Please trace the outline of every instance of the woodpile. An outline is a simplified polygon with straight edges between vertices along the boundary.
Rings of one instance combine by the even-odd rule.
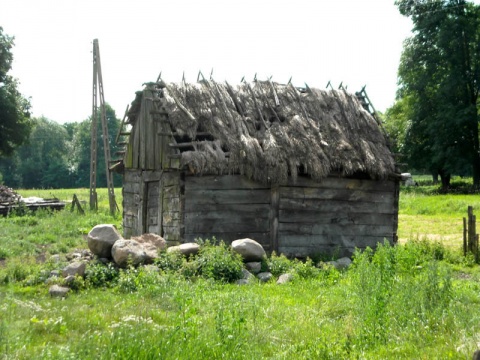
[[[4,205],[8,205],[18,203],[21,198],[22,197],[10,188],[6,186],[2,185],[0,185],[0,204]]]

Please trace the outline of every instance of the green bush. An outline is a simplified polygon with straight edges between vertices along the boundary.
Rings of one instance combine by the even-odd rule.
[[[277,255],[274,250],[271,255],[267,260],[267,263],[269,271],[275,276],[279,276],[282,274],[289,272],[293,267],[293,263],[283,254]]]
[[[228,282],[232,282],[241,278],[242,275],[243,263],[242,259],[240,255],[232,252],[232,251],[224,242],[220,242],[218,245],[214,245],[207,241],[201,246],[198,256],[193,260],[198,266],[199,274],[205,277],[220,281]]]
[[[315,266],[315,265],[312,260],[313,259],[307,258],[304,262],[297,260],[294,261],[294,273],[299,277],[303,279],[314,278],[318,277],[320,274],[321,270]]]
[[[178,251],[166,252],[168,251],[161,251],[158,255],[158,257],[155,261],[155,265],[161,270],[166,271],[166,272],[171,271],[175,272],[181,269],[184,263],[185,259],[183,255]]]
[[[95,264],[89,264],[86,269],[85,276],[86,286],[97,288],[108,288],[114,286],[118,280],[120,274],[118,268],[111,263],[105,264],[99,262]]]

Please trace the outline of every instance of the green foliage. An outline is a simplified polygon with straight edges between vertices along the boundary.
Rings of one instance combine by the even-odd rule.
[[[267,263],[269,271],[271,272],[273,276],[279,276],[282,274],[289,272],[293,267],[293,265],[291,261],[283,254],[277,255],[276,252],[272,252],[271,256],[267,259]]]
[[[312,260],[308,258],[304,261],[295,260],[293,266],[294,272],[297,277],[304,279],[314,279],[320,276],[322,270],[316,267]]]
[[[119,269],[115,267],[112,263],[104,264],[100,262],[93,264],[89,264],[86,270],[85,274],[86,286],[97,288],[107,288],[115,286],[118,280],[120,274]]]
[[[15,148],[24,143],[28,138],[31,126],[29,108],[30,110],[30,102],[19,93],[18,89],[18,81],[12,77],[8,75],[12,65],[13,58],[12,49],[14,45],[14,38],[9,36],[3,32],[3,28],[0,26],[0,156],[8,156],[12,154]]]
[[[402,14],[410,18],[413,23],[413,36],[405,41],[399,69],[399,90],[398,95],[400,103],[396,108],[401,108],[400,114],[393,114],[400,122],[405,121],[406,114],[410,122],[405,138],[404,151],[409,167],[417,169],[423,169],[441,176],[443,188],[449,187],[449,177],[454,174],[473,174],[475,187],[480,185],[480,171],[478,117],[478,83],[480,79],[480,48],[478,44],[480,36],[480,6],[463,0],[421,1],[397,0],[396,4]]]
[[[176,251],[169,252],[165,251],[161,251],[158,255],[158,257],[155,261],[155,265],[161,270],[166,271],[170,271],[175,272],[181,269],[185,261],[184,257],[180,252]]]
[[[199,274],[205,277],[220,281],[228,282],[232,282],[241,278],[242,274],[243,262],[241,256],[235,253],[223,242],[215,245],[207,241],[201,245],[201,247],[198,255],[194,261],[198,264],[198,270]]]

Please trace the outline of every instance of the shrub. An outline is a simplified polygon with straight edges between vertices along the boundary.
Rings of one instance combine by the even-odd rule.
[[[116,283],[119,277],[119,270],[111,262],[106,265],[101,263],[91,264],[87,267],[85,275],[86,282],[86,286],[90,286],[96,288],[104,287],[105,288],[113,287]]]
[[[293,264],[292,263],[284,254],[280,254],[279,256],[274,252],[272,252],[271,257],[267,259],[267,263],[269,270],[274,276],[278,276],[282,274],[286,273],[292,269],[293,268]]]
[[[180,252],[176,251],[169,252],[165,251],[161,251],[158,255],[158,257],[155,261],[155,265],[160,269],[164,271],[176,271],[180,270],[184,263],[184,256]]]
[[[296,260],[294,263],[294,271],[297,276],[304,279],[313,278],[314,278],[318,277],[321,271],[319,268],[315,267],[315,265],[311,259],[307,257],[306,261],[302,262],[303,261]]]
[[[242,259],[240,255],[232,252],[230,248],[226,246],[224,242],[221,241],[218,245],[212,245],[210,242],[206,241],[200,249],[198,256],[194,260],[198,266],[199,274],[207,278],[227,282],[232,282],[241,278],[242,275],[243,263]]]

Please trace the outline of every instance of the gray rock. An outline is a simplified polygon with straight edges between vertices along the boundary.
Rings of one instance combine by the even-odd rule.
[[[262,282],[267,282],[271,279],[273,275],[269,272],[262,272],[258,274],[257,273],[257,278]]]
[[[75,276],[73,275],[67,275],[69,276],[65,277],[64,282],[66,286],[70,285],[74,282],[75,278]]]
[[[135,266],[145,262],[147,256],[143,247],[141,244],[134,240],[128,240],[123,239],[116,241],[112,248],[111,253],[114,261],[117,265],[121,267],[125,267],[129,264]]]
[[[49,294],[53,297],[66,297],[68,293],[71,290],[67,287],[63,287],[58,285],[52,285],[49,289]]]
[[[112,247],[116,241],[123,239],[121,235],[117,230],[114,225],[108,224],[101,224],[95,226],[89,233],[87,237],[88,241],[88,246],[92,253],[98,256],[98,257],[111,258]]]
[[[242,279],[247,279],[247,280],[255,277],[254,276],[252,273],[245,269],[242,269]]]
[[[50,277],[59,277],[60,275],[60,270],[52,270],[50,273]]]
[[[233,251],[241,255],[245,262],[249,262],[260,261],[266,256],[266,252],[260,244],[254,240],[247,238],[243,239],[239,239],[232,242],[231,246]]]
[[[351,264],[352,263],[351,259],[347,257],[343,257],[334,261],[330,261],[326,263],[333,265],[337,270],[342,270],[348,268]]]
[[[245,268],[249,271],[254,274],[257,274],[261,272],[261,268],[262,266],[261,262],[249,262],[245,263]]]
[[[284,284],[292,281],[293,279],[293,275],[289,273],[285,273],[285,274],[280,275],[276,283],[280,285],[280,284]]]
[[[156,234],[151,233],[147,233],[140,236],[130,238],[142,244],[149,244],[153,245],[156,249],[161,250],[165,249],[167,247],[167,243],[165,239],[160,236]]]
[[[84,262],[76,261],[75,262],[68,264],[62,271],[63,278],[71,275],[74,276],[79,275],[77,276],[84,277],[85,275],[86,265]]]
[[[194,255],[198,254],[200,248],[199,244],[195,243],[186,243],[176,246],[169,247],[166,252],[170,252],[177,251],[181,253],[181,254],[185,256]]]

